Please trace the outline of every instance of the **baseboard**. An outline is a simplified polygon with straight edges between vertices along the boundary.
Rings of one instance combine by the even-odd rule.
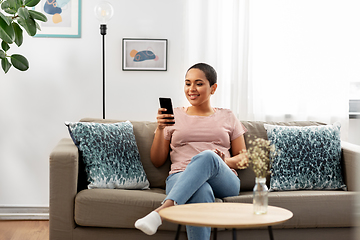
[[[0,206],[0,220],[49,220],[49,207],[35,207],[15,206]]]

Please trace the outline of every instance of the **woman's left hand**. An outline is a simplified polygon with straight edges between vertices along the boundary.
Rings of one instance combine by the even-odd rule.
[[[248,158],[246,154],[247,153],[241,153],[237,156],[239,156],[240,160],[237,164],[239,169],[245,169],[247,168],[249,164],[248,162]]]
[[[225,160],[225,154],[221,151],[217,149],[212,150],[219,156],[220,156],[220,157],[224,162]]]

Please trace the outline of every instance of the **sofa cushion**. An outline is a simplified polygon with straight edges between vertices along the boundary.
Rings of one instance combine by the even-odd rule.
[[[265,131],[264,125],[265,123],[273,125],[284,126],[314,126],[325,125],[324,123],[313,121],[306,121],[284,122],[272,122],[252,121],[240,121],[245,127],[249,131],[244,134],[245,142],[247,148],[250,146],[248,141],[258,138],[268,139],[266,129]],[[241,170],[237,170],[239,177],[241,181],[241,192],[246,191],[252,191],[255,183],[255,175],[251,168]],[[270,176],[268,176],[267,181],[268,187],[270,182]]]
[[[141,121],[132,121],[135,137],[140,155],[140,159],[144,168],[147,177],[150,183],[150,187],[160,188],[165,189],[165,182],[170,170],[170,159],[167,160],[163,166],[156,168],[152,163],[150,157],[150,151],[152,143],[154,137],[154,133],[157,126],[157,122]],[[80,120],[80,122],[90,122],[105,123],[109,123],[124,122],[121,120],[106,119],[90,118],[85,118]]]
[[[86,189],[81,191],[76,195],[75,202],[75,223],[81,226],[92,227],[133,228],[136,220],[145,216],[152,211],[160,206],[162,202],[166,197],[165,190],[160,188],[152,188],[147,190],[135,190],[113,189]],[[163,223],[158,230],[170,230],[174,231],[177,229],[177,225],[164,220]],[[222,202],[221,199],[216,198],[215,202]]]
[[[341,155],[340,126],[339,122],[332,125],[302,127],[292,126],[278,126],[265,124],[264,126],[267,131],[268,138],[280,153],[273,159],[271,171],[270,190],[290,190],[313,189],[346,189],[342,176],[340,163]]]
[[[127,122],[108,124],[79,122],[73,123],[67,123],[70,134],[74,142],[78,147],[82,154],[89,183],[88,188],[111,188],[134,189],[145,189],[149,187],[149,183],[140,160],[140,157],[136,143],[132,125],[128,120]]]
[[[152,122],[132,121],[134,126],[134,130],[135,136],[141,157],[142,162],[146,173],[150,182],[150,187],[160,188],[165,189],[165,181],[169,174],[171,161],[169,157],[165,164],[160,167],[155,167],[151,161],[150,156],[150,151],[152,144],[156,127],[157,127],[157,122]]]
[[[78,225],[83,226],[110,227],[133,228],[136,220],[146,215],[159,206],[166,196],[164,190],[156,188],[153,188],[148,190],[135,190],[113,189],[87,189],[83,190],[76,195],[75,204],[75,221]]]
[[[347,191],[333,191],[301,190],[295,191],[269,192],[268,197],[268,205],[285,208],[293,212],[293,217],[289,220],[282,224],[274,226],[274,228],[299,228],[344,227],[355,226],[353,215],[356,199],[358,193]],[[252,203],[253,199],[252,192],[242,192],[240,196],[224,198],[224,202]]]

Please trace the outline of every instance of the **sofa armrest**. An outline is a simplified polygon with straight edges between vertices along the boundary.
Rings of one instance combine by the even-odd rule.
[[[50,223],[50,240],[72,239],[72,232],[75,227],[74,216],[74,203],[77,192],[78,170],[78,161],[79,157],[78,148],[76,147],[71,139],[62,139],[52,151],[50,155],[49,163],[50,171]]]
[[[346,142],[342,141],[341,143],[342,151],[343,168],[344,176],[345,184],[346,184],[349,191],[359,191],[358,178],[358,173],[360,169],[360,146]]]

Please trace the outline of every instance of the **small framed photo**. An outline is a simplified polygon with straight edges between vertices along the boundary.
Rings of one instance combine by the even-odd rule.
[[[123,55],[122,60],[122,69],[125,71],[167,71],[167,39],[142,39],[124,38],[122,45]]]
[[[48,22],[39,22],[40,27],[42,31],[38,31],[35,37],[47,37],[74,38],[81,38],[81,0],[42,0],[35,6],[34,10],[42,13],[48,18]]]

